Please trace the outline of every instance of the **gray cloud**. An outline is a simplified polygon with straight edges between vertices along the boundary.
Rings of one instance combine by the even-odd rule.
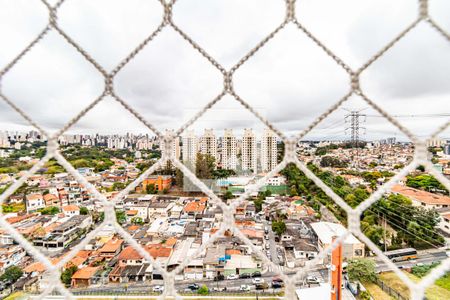
[[[349,76],[329,57],[300,31],[289,25],[238,70],[234,78],[234,85],[239,95],[287,134],[298,133],[349,90]],[[222,74],[170,28],[166,28],[117,75],[115,85],[118,94],[149,121],[160,129],[179,127],[222,90]],[[4,93],[41,125],[55,131],[97,97],[103,88],[103,77],[56,33],[51,33],[24,57],[3,79],[2,86]],[[363,73],[360,83],[367,95],[382,107],[395,115],[449,113],[450,44],[426,25],[420,25]],[[416,2],[407,0],[357,1],[311,0],[297,2],[297,14],[302,23],[329,48],[353,68],[359,67],[415,19],[417,11]],[[174,21],[213,57],[227,68],[233,65],[263,38],[280,24],[285,14],[283,0],[182,0],[174,6]],[[65,2],[60,9],[59,20],[61,27],[105,68],[111,70],[137,45],[159,25],[162,11],[158,1],[79,0]],[[0,17],[5,25],[0,28],[0,35],[9,42],[0,49],[0,67],[5,66],[45,25],[47,18],[45,7],[38,1],[17,0],[0,2]],[[139,121],[126,119],[131,115],[111,99],[106,99],[70,130],[74,132],[147,132]],[[216,108],[193,125],[193,129],[234,127],[236,131],[246,127],[261,127],[261,123],[249,114],[238,115],[241,105],[227,96]],[[345,124],[340,124],[346,111],[340,110],[322,122],[309,136],[323,138],[342,135]],[[427,135],[449,118],[402,118],[398,121],[421,136]],[[398,130],[380,118],[367,119],[367,138],[402,135]],[[450,5],[448,1],[434,0],[430,10],[443,27],[450,31]],[[0,130],[23,129],[25,122],[8,109],[0,109]],[[369,106],[363,102],[352,100],[342,106],[348,109],[361,109]]]

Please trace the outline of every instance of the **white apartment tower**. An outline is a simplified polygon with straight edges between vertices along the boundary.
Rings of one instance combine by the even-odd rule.
[[[277,164],[277,140],[276,136],[273,131],[269,129],[265,129],[262,137],[261,144],[261,166],[263,172],[268,172],[274,169]]]
[[[172,148],[172,153],[171,153],[175,158],[180,159],[181,154],[180,145],[180,140],[179,136],[174,136],[175,135],[173,130],[166,130],[167,135],[170,131],[171,132],[174,137],[174,141],[173,139],[171,150]],[[164,138],[161,138],[160,143],[160,149],[162,154],[166,153],[165,152],[165,145]]]
[[[232,129],[225,129],[224,136],[222,140],[222,168],[225,169],[229,169],[236,170],[237,164],[237,143],[236,138],[233,134]]]
[[[213,129],[205,129],[204,134],[201,136],[200,141],[200,152],[203,154],[207,154],[213,156],[217,163],[217,141]]]
[[[189,162],[193,164],[195,163],[198,150],[198,140],[196,135],[195,135],[194,131],[187,131],[187,133],[183,136],[182,155],[183,162],[185,163]]]
[[[257,146],[255,134],[253,133],[252,129],[245,129],[242,141],[242,170],[252,170],[255,174],[257,171]]]

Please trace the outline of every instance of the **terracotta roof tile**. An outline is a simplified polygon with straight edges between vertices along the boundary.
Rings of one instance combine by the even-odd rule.
[[[86,267],[81,269],[80,269],[73,274],[72,279],[89,279],[94,276],[97,271],[100,268],[98,267]]]
[[[440,195],[420,190],[409,187],[399,185],[395,185],[391,190],[392,192],[400,194],[409,198],[412,198],[423,203],[430,205],[450,205],[450,197],[448,196]]]

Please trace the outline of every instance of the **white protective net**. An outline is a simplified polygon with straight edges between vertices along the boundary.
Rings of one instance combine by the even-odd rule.
[[[425,23],[437,31],[443,38],[450,42],[450,35],[435,22],[429,14],[427,0],[418,0],[418,12],[416,20],[406,28],[358,69],[353,70],[309,31],[296,16],[295,0],[285,0],[286,10],[285,20],[228,70],[219,63],[173,22],[172,9],[176,1],[159,1],[164,9],[160,25],[137,47],[110,72],[106,70],[58,25],[58,10],[65,1],[61,0],[52,6],[45,0],[41,1],[48,8],[49,18],[48,24],[31,43],[0,71],[0,83],[4,76],[37,44],[51,31],[57,32],[87,60],[91,63],[104,78],[105,82],[102,94],[70,121],[54,135],[50,135],[34,121],[0,90],[0,97],[48,139],[47,154],[36,164],[0,196],[0,204],[16,191],[22,184],[48,161],[53,158],[103,203],[105,214],[104,222],[91,231],[87,236],[55,265],[38,250],[1,216],[0,224],[35,260],[43,263],[47,270],[49,285],[39,297],[44,298],[55,290],[67,298],[74,297],[60,281],[60,270],[68,262],[107,224],[112,224],[118,233],[163,275],[165,286],[164,292],[161,297],[181,297],[176,293],[174,278],[189,262],[229,229],[258,255],[273,270],[278,273],[285,283],[285,298],[295,299],[295,281],[301,278],[323,258],[329,254],[347,235],[339,237],[332,246],[310,261],[294,275],[286,276],[280,267],[276,265],[254,246],[250,240],[235,227],[234,210],[269,179],[289,164],[293,163],[344,210],[348,217],[349,231],[362,240],[378,257],[382,259],[411,290],[411,297],[416,300],[424,298],[425,289],[450,269],[450,259],[445,260],[418,283],[415,283],[396,267],[360,230],[360,217],[363,211],[368,208],[401,179],[421,164],[450,191],[450,181],[435,170],[427,157],[426,141],[419,139],[387,112],[366,96],[359,84],[360,75],[399,41],[407,35],[421,23]],[[413,161],[356,208],[352,208],[312,172],[296,156],[297,143],[320,122],[333,112],[352,95],[358,95],[410,139],[415,145],[415,155]],[[308,36],[316,45],[345,70],[349,77],[349,91],[345,96],[334,104],[297,136],[287,137],[237,94],[233,87],[233,74],[290,23]],[[230,95],[281,138],[285,144],[285,157],[279,165],[228,206],[222,202],[213,192],[173,155],[171,140],[180,135],[214,105],[226,95]],[[224,221],[221,228],[194,255],[187,259],[173,271],[168,272],[135,240],[117,223],[114,207],[117,202],[123,199],[147,177],[169,160],[223,211]],[[223,91],[173,134],[163,134],[116,94],[113,83],[116,75],[166,27],[171,27],[223,75]],[[110,201],[90,184],[59,152],[58,138],[78,121],[83,116],[107,96],[112,97],[159,137],[165,139],[165,155]],[[449,121],[431,135],[430,140],[448,128]]]

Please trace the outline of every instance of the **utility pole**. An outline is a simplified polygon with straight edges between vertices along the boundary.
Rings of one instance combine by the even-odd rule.
[[[386,215],[383,214],[384,228],[384,250],[386,253],[387,249],[386,234],[387,224]]]
[[[350,139],[353,150],[352,156],[352,161],[353,167],[359,167],[358,159],[359,153],[360,132],[360,129],[364,130],[364,134],[366,128],[360,126],[360,122],[366,122],[366,115],[359,113],[363,110],[356,111],[354,110],[350,111],[345,109],[349,113],[345,117],[345,123],[350,123],[349,127],[345,127],[345,135],[350,130]],[[361,121],[360,118],[364,118]]]

